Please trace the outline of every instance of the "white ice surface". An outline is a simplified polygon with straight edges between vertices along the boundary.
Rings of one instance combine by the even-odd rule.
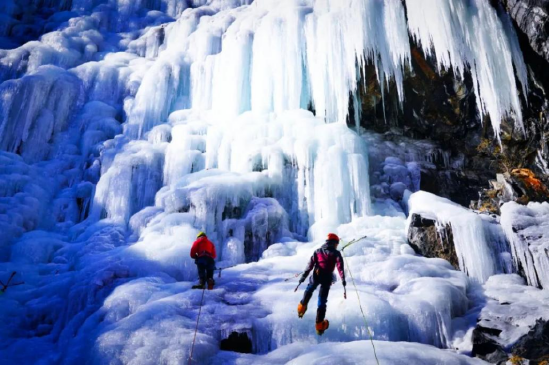
[[[306,342],[297,342],[279,349],[264,356],[256,356],[222,352],[214,359],[214,363],[243,365],[246,364],[283,364],[296,365],[307,364],[326,365],[330,364],[335,365],[360,364],[375,366],[376,362],[370,341],[355,341],[346,343],[330,342],[319,344],[314,344]],[[441,350],[430,346],[414,343],[396,342],[374,341],[379,362],[383,365],[402,364],[405,359],[407,364],[417,365],[439,364],[437,365],[486,364],[482,360],[463,356],[451,351]]]
[[[192,215],[185,213],[153,213],[137,242],[129,246],[116,246],[124,242],[119,225],[106,222],[85,229],[77,241],[70,244],[56,236],[50,262],[24,266],[23,258],[45,258],[22,240],[17,246],[17,263],[1,264],[0,275],[18,266],[27,284],[12,288],[0,300],[3,306],[2,321],[12,326],[3,330],[3,343],[6,347],[0,354],[10,361],[101,363],[186,363],[202,291],[189,290],[197,272],[188,252],[196,230],[191,225]],[[455,271],[446,261],[415,256],[406,242],[404,217],[363,217],[338,228],[337,233],[345,239],[367,235],[364,239],[345,250],[346,262],[353,274],[370,328],[377,341],[414,342],[446,347],[452,343],[452,319],[465,314],[469,306],[467,297],[468,279],[462,272]],[[341,284],[334,284],[329,299],[327,317],[332,324],[322,338],[314,333],[315,297],[310,304],[310,309],[303,320],[296,316],[295,309],[304,287],[297,293],[292,292],[297,281],[283,281],[301,271],[319,242],[301,243],[284,242],[272,245],[258,262],[240,265],[223,271],[214,291],[206,291],[194,359],[198,362],[212,362],[218,355],[219,341],[234,331],[246,332],[250,335],[255,353],[264,354],[296,342],[318,343],[368,340],[368,334],[348,275],[348,299],[344,300]],[[452,362],[464,359],[451,352],[427,348],[430,359]],[[38,345],[48,350],[47,356],[23,357],[17,350]],[[304,349],[303,362],[316,362],[315,349]],[[393,347],[406,353],[411,352],[410,344],[398,343]],[[20,317],[13,317],[18,311],[29,315],[23,324]],[[257,358],[257,362],[269,362],[269,356]],[[68,308],[54,310],[67,300]],[[17,332],[43,337],[28,338]]]

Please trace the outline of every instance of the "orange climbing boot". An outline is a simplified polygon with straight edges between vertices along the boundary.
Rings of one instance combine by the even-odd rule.
[[[304,305],[300,302],[297,309],[299,318],[302,318],[306,312],[307,310],[307,305]]]
[[[208,290],[213,290],[215,283],[216,282],[212,279],[208,279]]]
[[[329,328],[329,321],[325,319],[326,320],[320,321],[322,322],[317,322],[315,327],[318,335],[322,335],[325,331],[325,330]]]

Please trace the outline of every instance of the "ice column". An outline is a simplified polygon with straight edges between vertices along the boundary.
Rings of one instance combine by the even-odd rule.
[[[512,248],[512,255],[517,268],[521,268],[526,278],[529,285],[547,288],[549,287],[549,261],[548,256],[549,234],[548,228],[549,218],[549,210],[547,202],[541,203],[531,202],[526,206],[521,205],[514,202],[507,202],[501,208],[501,223]]]

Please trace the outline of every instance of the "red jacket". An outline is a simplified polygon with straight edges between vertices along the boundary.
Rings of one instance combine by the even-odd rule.
[[[195,241],[192,246],[190,254],[191,258],[196,258],[204,256],[208,256],[214,259],[216,258],[216,250],[214,245],[206,236],[202,236]]]

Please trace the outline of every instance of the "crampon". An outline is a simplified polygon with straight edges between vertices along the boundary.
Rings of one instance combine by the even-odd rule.
[[[325,331],[325,330],[329,328],[329,321],[325,319],[323,321],[316,323],[315,327],[318,335],[322,335]]]
[[[307,310],[307,305],[304,305],[300,302],[298,305],[297,311],[298,313],[298,317],[301,318],[303,317]]]

